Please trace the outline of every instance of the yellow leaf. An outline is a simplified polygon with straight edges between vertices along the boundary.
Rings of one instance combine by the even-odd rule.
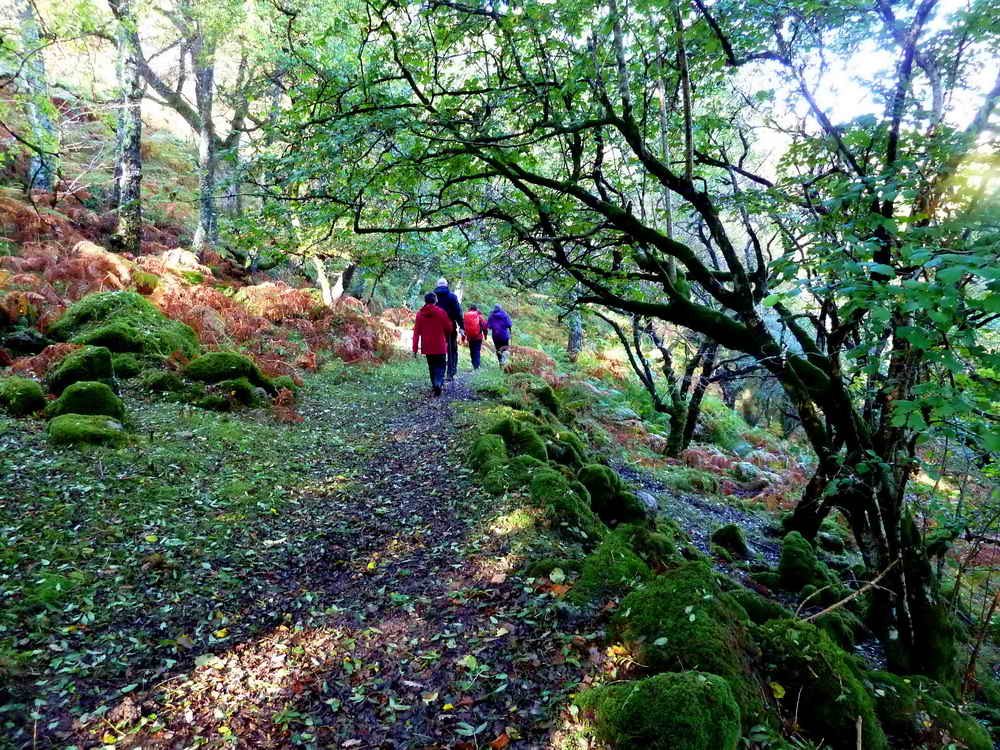
[[[775,698],[779,700],[785,696],[786,692],[784,687],[780,684],[776,682],[771,682],[770,685],[773,694]]]
[[[376,562],[377,561],[373,560],[368,563],[367,568],[369,570],[374,570],[376,567]]]
[[[218,639],[226,638],[228,634],[228,628],[223,628],[213,632],[213,636]]]
[[[449,711],[454,709],[454,705],[450,703],[446,703],[445,705],[444,703],[443,710],[445,711]]]
[[[105,732],[102,738],[102,742],[107,745],[108,744],[115,744],[116,740],[115,736],[109,732]]]
[[[149,543],[155,543],[158,541],[158,537],[156,535],[150,534],[144,537],[145,541]]]

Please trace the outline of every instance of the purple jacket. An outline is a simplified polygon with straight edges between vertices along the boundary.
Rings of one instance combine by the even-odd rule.
[[[512,322],[508,314],[497,304],[490,314],[487,322],[487,326],[496,338],[502,340],[509,340],[512,326]]]

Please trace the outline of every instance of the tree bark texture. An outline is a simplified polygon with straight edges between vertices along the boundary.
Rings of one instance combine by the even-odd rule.
[[[142,132],[141,105],[143,94],[142,78],[139,67],[139,42],[135,17],[131,0],[112,0],[112,7],[119,22],[117,71],[120,93],[120,108],[117,138],[118,148],[116,170],[117,223],[111,243],[122,251],[136,254],[140,253],[142,226],[141,195],[142,168],[141,153],[141,136]]]
[[[33,151],[30,158],[27,179],[29,189],[52,191],[55,185],[57,167],[56,160],[59,138],[53,119],[56,114],[48,93],[47,79],[38,24],[33,7],[28,0],[19,0],[19,10],[23,51],[26,60],[21,72],[26,93],[26,114],[32,133],[32,138],[37,151]]]

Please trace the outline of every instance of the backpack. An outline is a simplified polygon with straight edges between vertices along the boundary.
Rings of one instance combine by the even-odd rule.
[[[477,311],[470,311],[464,314],[464,328],[466,337],[473,340],[485,338],[485,326],[481,314]]]

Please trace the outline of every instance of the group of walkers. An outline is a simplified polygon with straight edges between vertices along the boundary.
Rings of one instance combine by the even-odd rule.
[[[412,346],[414,357],[420,352],[426,357],[434,396],[441,396],[445,381],[453,381],[457,372],[459,337],[468,343],[472,368],[478,370],[481,363],[481,349],[487,333],[491,334],[498,360],[502,365],[505,351],[510,344],[512,324],[511,317],[497,304],[487,318],[483,316],[476,305],[470,305],[468,311],[463,314],[462,306],[456,295],[449,289],[447,279],[440,278],[435,289],[424,296],[424,306],[417,312],[413,330]]]

